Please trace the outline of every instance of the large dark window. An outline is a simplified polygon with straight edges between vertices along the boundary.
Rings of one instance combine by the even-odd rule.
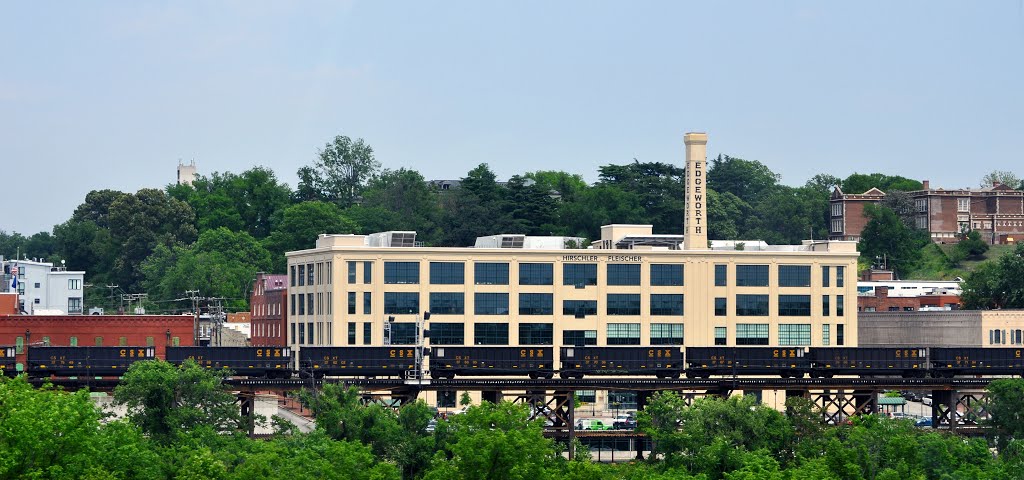
[[[845,266],[836,266],[836,286],[841,288],[845,286]]]
[[[305,284],[305,265],[303,264],[298,266],[298,285],[300,286],[304,286]]]
[[[508,345],[508,323],[476,323],[474,326],[474,345]]]
[[[807,346],[811,345],[811,324],[779,324],[779,336],[778,345],[783,346]]]
[[[650,275],[651,275],[650,282],[651,286],[684,286],[684,266],[681,264],[651,264]]]
[[[368,284],[372,283],[373,262],[369,261],[363,261],[363,283]]]
[[[474,282],[478,285],[508,285],[509,281],[509,267],[508,263],[474,263]]]
[[[684,324],[651,323],[650,345],[683,345],[684,341]]]
[[[464,274],[465,268],[463,263],[459,262],[430,262],[430,284],[443,284],[460,285],[464,284]]]
[[[780,287],[810,287],[810,275],[811,267],[808,265],[780,265],[778,269]]]
[[[578,318],[583,318],[587,315],[597,315],[597,300],[563,300],[563,315],[572,315]]]
[[[683,294],[651,294],[650,315],[655,316],[680,316],[684,315],[684,298]]]
[[[830,299],[829,295],[822,295],[822,316],[830,316]]]
[[[715,336],[714,343],[717,346],[722,346],[727,345],[727,327],[714,327],[714,332]]]
[[[430,341],[431,345],[463,345],[465,342],[465,327],[463,323],[436,323],[432,322],[429,327],[430,335]]]
[[[572,346],[597,345],[597,330],[563,330],[563,345],[568,346]]]
[[[553,295],[549,293],[519,293],[519,315],[553,315]]]
[[[296,287],[296,266],[293,265],[289,267],[290,286],[294,287],[295,285]]]
[[[434,315],[460,315],[464,314],[464,293],[460,292],[432,292],[429,298],[429,311]]]
[[[475,293],[474,300],[474,313],[477,315],[509,315],[508,297],[508,293]]]
[[[356,314],[357,307],[356,292],[348,292],[348,310],[347,308],[348,314],[352,315]]]
[[[553,264],[549,263],[519,263],[519,285],[553,285]]]
[[[607,315],[640,315],[640,294],[607,294]]]
[[[736,286],[769,286],[769,265],[736,265]]]
[[[845,339],[845,330],[843,324],[837,324],[837,336],[836,334],[837,341],[837,345],[841,346],[844,345]]]
[[[574,285],[578,288],[582,288],[588,285],[597,285],[597,264],[587,264],[565,263],[563,266],[563,285]]]
[[[384,280],[386,284],[419,284],[419,262],[385,262],[384,267]]]
[[[715,297],[714,302],[715,316],[728,316],[727,307],[727,298],[723,297]]]
[[[363,345],[367,345],[371,344],[372,336],[372,323],[367,322],[363,324]]]
[[[723,264],[717,264],[714,266],[715,278],[715,286],[727,286],[727,265]]]
[[[736,345],[769,345],[769,324],[736,324]]]
[[[368,315],[372,313],[372,292],[363,292],[363,314]]]
[[[844,295],[836,295],[836,316],[844,316],[845,311],[844,300]]]
[[[779,295],[779,316],[811,316],[811,304],[810,295]]]
[[[607,264],[607,285],[624,286],[640,286],[640,264]]]
[[[640,323],[609,323],[607,326],[607,345],[640,345]]]
[[[384,314],[415,314],[419,312],[419,293],[415,292],[385,292],[384,301]]]
[[[407,345],[416,344],[416,323],[400,323],[396,322],[391,324],[391,344],[396,345]]]
[[[553,345],[553,324],[519,323],[519,345]]]
[[[822,287],[830,287],[830,266],[821,266],[822,278]]]
[[[348,325],[348,345],[356,345],[356,334],[357,324],[351,321]]]
[[[736,316],[768,316],[769,312],[768,295],[756,295],[738,294],[736,297]]]
[[[357,261],[347,261],[348,275],[348,284],[355,284],[357,275]]]

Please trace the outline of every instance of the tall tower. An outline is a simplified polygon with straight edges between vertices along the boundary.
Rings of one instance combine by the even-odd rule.
[[[186,165],[180,162],[177,168],[177,184],[181,185],[182,184],[191,185],[195,179],[196,175],[196,167],[193,159],[190,164]]]
[[[684,250],[708,250],[707,234],[706,193],[706,154],[707,134],[690,132],[684,135],[686,162],[686,184]]]

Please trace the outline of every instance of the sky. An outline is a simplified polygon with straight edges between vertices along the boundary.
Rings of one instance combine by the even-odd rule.
[[[267,166],[293,188],[298,168],[314,163],[318,149],[338,134],[367,141],[384,168],[416,169],[428,179],[458,179],[480,163],[488,163],[500,179],[536,170],[564,170],[597,181],[599,166],[633,161],[684,163],[683,133],[707,131],[709,158],[722,154],[763,162],[788,185],[801,185],[815,174],[883,173],[930,181],[933,188],[975,187],[984,174],[998,169],[1024,174],[1024,0],[871,2],[518,1],[514,2],[330,1],[9,2],[0,18],[0,174],[5,200],[0,211],[0,230],[32,234],[66,221],[90,190],[161,188],[175,181],[178,161],[195,162],[201,175]]]

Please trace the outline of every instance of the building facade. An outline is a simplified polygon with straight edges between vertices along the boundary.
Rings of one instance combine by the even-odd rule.
[[[1007,347],[1024,345],[1024,310],[962,310],[958,311],[936,311],[862,312],[858,315],[860,347],[902,347],[907,346],[930,347]]]
[[[18,311],[26,314],[47,315],[82,314],[84,302],[84,271],[69,271],[63,267],[56,267],[51,263],[32,260],[4,260],[0,258],[3,270],[0,283],[0,292],[15,292],[18,296]]]
[[[266,274],[261,272],[256,275],[250,300],[251,312],[251,332],[250,340],[253,346],[284,346],[288,343],[286,338],[287,324],[287,275]]]
[[[928,181],[924,181],[922,190],[909,193],[914,202],[915,221],[916,227],[928,231],[933,241],[940,243],[955,243],[959,241],[957,235],[970,230],[978,231],[984,240],[992,244],[1014,243],[1024,238],[1024,192],[998,183],[992,186],[978,189],[931,189]],[[836,187],[830,199],[831,212],[830,239],[857,241],[868,220],[863,213],[865,204],[880,202],[886,193],[874,188],[862,194],[846,194]]]

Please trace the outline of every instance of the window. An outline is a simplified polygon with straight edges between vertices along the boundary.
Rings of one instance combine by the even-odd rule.
[[[583,318],[587,315],[597,315],[597,300],[563,300],[563,315],[572,315],[578,318]]]
[[[553,294],[547,293],[519,293],[519,315],[553,315]]]
[[[474,326],[474,345],[508,345],[508,323],[476,323]]]
[[[592,403],[596,403],[596,390],[580,390],[575,392],[575,397],[579,399],[580,402]]]
[[[957,198],[957,212],[969,212],[970,208],[970,198]]]
[[[333,277],[332,262],[328,261],[325,268],[327,274],[326,279],[326,283],[328,284],[332,284]]]
[[[715,327],[714,330],[715,338],[714,342],[716,346],[721,345],[727,345],[727,327]]]
[[[553,345],[553,325],[549,324],[519,323],[519,345]]]
[[[724,297],[715,297],[714,302],[715,316],[728,316],[727,307],[727,299]]]
[[[844,287],[845,266],[836,266],[836,286],[841,288]]]
[[[18,336],[15,340],[16,350],[16,354],[23,354],[24,352],[24,348],[25,338],[20,336]]]
[[[312,293],[306,295],[307,299],[307,308],[309,316],[314,314],[314,297]]]
[[[714,266],[715,278],[715,286],[727,286],[727,265],[721,264],[717,264]]]
[[[333,298],[332,296],[333,292],[328,291],[327,293],[326,312],[329,316],[333,314],[332,309],[333,302]],[[370,312],[365,312],[368,313]]]
[[[509,281],[509,267],[508,263],[474,263],[474,280],[476,285],[508,285]]]
[[[357,262],[353,261],[347,261],[348,271],[348,284],[355,284],[357,275]]]
[[[607,326],[607,345],[640,345],[640,323],[609,323]]]
[[[843,210],[843,206],[840,202],[836,202],[831,204],[831,216],[842,216]]]
[[[810,324],[779,324],[779,346],[809,346],[811,343],[811,328]]]
[[[927,199],[919,198],[920,199],[915,199],[915,203],[916,211],[920,213],[924,213],[927,212]]]
[[[650,345],[682,345],[684,342],[684,324],[651,323]]]
[[[736,297],[736,316],[768,316],[769,312],[768,295],[756,295],[738,294]]]
[[[811,269],[809,265],[779,265],[779,287],[810,287],[810,271]]]
[[[299,265],[298,268],[298,285],[300,286],[304,286],[305,284],[305,265]]]
[[[372,314],[372,292],[363,292],[363,314],[368,315]]]
[[[419,262],[385,262],[384,267],[384,284],[419,284]]]
[[[146,346],[154,346],[154,337],[150,336],[147,336],[146,339]]]
[[[290,323],[291,332],[290,342],[288,343],[297,343],[296,340],[296,324],[294,323]]]
[[[384,314],[416,314],[419,310],[419,292],[385,292],[384,303]]]
[[[651,264],[650,273],[650,282],[651,286],[684,286],[684,266],[681,264]]]
[[[367,345],[371,344],[372,340],[372,323],[363,323],[363,345]]]
[[[519,263],[519,285],[553,285],[553,264],[549,263]]]
[[[769,278],[769,265],[736,265],[736,286],[768,286]]]
[[[391,339],[390,344],[397,345],[411,345],[417,343],[417,337],[416,324],[407,322],[403,323],[395,322],[390,325],[390,331]]]
[[[830,299],[829,295],[822,295],[822,316],[830,316]]]
[[[844,316],[844,295],[836,295],[836,316],[840,317]]]
[[[180,346],[180,337],[174,336],[176,337],[172,337],[172,346],[176,346],[174,347]]]
[[[78,346],[78,340],[77,336],[71,336],[69,340],[69,345],[72,346]]]
[[[508,297],[508,293],[474,293],[474,313],[477,315],[509,315]]]
[[[822,346],[829,346],[831,341],[830,334],[830,324],[822,324]]]
[[[830,223],[831,228],[830,229],[832,233],[841,233],[842,231],[843,223],[841,219],[833,219]]]
[[[736,324],[736,345],[769,345],[769,324]]]
[[[357,307],[356,292],[348,292],[348,314],[352,315],[356,314]]]
[[[844,345],[844,325],[842,324],[837,324],[837,328],[836,335],[837,345],[840,346]]]
[[[810,295],[778,295],[779,316],[811,316],[811,306]]]
[[[830,287],[830,266],[821,266],[822,278],[822,287]]]
[[[82,303],[82,298],[78,297],[68,297],[68,314],[79,314],[83,312]]]
[[[607,285],[626,286],[640,286],[640,264],[607,264]]]
[[[295,314],[296,316],[296,294],[291,294],[290,309],[290,314],[294,316]]]
[[[429,299],[429,310],[432,315],[462,315],[465,313],[464,304],[464,293],[460,292],[431,292]]]
[[[441,390],[437,392],[437,399],[436,408],[452,408],[456,407],[457,396],[457,392],[453,390]]]
[[[563,285],[573,285],[579,288],[583,288],[588,285],[597,285],[597,264],[579,264],[567,263],[563,265]]]
[[[315,343],[314,338],[314,326],[313,322],[306,323],[307,327],[307,340],[309,344],[313,344]]]
[[[368,284],[372,283],[373,261],[363,261],[363,283]]]
[[[306,314],[305,307],[306,303],[305,302],[305,294],[298,294],[298,301],[299,315],[304,315]]]
[[[684,316],[684,294],[651,294],[650,299],[650,315],[655,316]]]
[[[306,269],[307,267],[307,285],[311,285],[310,286],[314,285],[315,278],[314,277],[314,267],[312,263],[308,263]]]
[[[433,345],[463,345],[465,342],[465,335],[464,333],[465,327],[463,323],[431,323],[430,328],[430,343]]]
[[[95,339],[95,346],[102,346],[103,344],[103,337],[101,336],[96,336]]]
[[[290,286],[292,286],[292,287],[296,286],[296,266],[293,265],[289,267]]]
[[[606,315],[640,315],[640,294],[608,294],[607,298]]]
[[[570,345],[574,346],[595,345],[597,344],[597,330],[563,330],[563,345],[569,346]]]
[[[357,325],[355,322],[349,322],[347,327],[348,329],[347,333],[348,339],[348,345],[356,345]]]
[[[460,285],[464,284],[464,277],[465,267],[463,263],[459,262],[430,262],[430,284]]]
[[[68,282],[68,289],[71,290],[80,290],[81,288],[81,280],[79,279],[69,279]]]

